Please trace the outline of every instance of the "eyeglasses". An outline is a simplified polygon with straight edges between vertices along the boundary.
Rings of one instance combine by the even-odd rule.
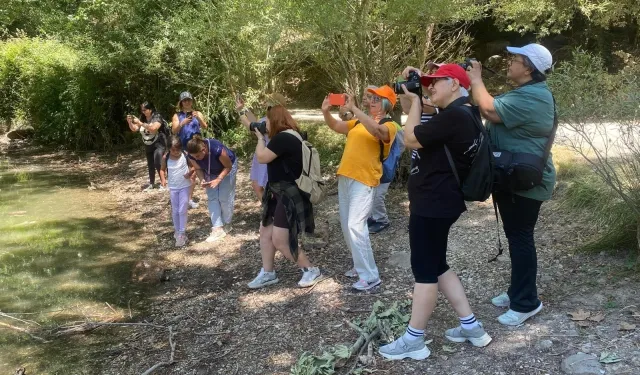
[[[373,103],[377,103],[381,102],[382,98],[378,96],[371,96],[369,99],[370,102]]]

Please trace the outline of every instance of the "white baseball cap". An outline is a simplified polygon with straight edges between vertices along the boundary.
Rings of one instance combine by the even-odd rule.
[[[527,45],[523,47],[507,47],[507,51],[513,54],[518,54],[523,55],[529,58],[536,68],[538,70],[543,73],[552,67],[552,56],[549,50],[540,44],[533,43]]]

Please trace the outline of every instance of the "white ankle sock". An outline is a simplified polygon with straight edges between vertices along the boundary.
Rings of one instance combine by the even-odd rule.
[[[461,317],[459,318],[462,328],[465,329],[469,330],[474,328],[478,326],[478,323],[473,313],[472,314],[466,317]]]
[[[412,327],[409,324],[404,335],[402,336],[405,342],[415,342],[419,340],[423,340],[424,332],[424,330],[420,330]]]

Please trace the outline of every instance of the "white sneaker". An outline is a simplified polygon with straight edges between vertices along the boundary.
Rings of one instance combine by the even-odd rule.
[[[312,286],[316,284],[316,283],[322,279],[322,275],[318,267],[312,267],[308,268],[303,268],[303,275],[298,283],[299,287],[303,288]]]
[[[413,343],[409,343],[404,340],[402,336],[392,343],[379,347],[379,354],[383,357],[390,360],[401,360],[407,358],[418,360],[423,360],[430,356],[430,352],[422,338]]]
[[[149,184],[141,191],[146,192],[150,192],[154,189],[154,185],[153,184]]]
[[[344,276],[352,278],[358,277],[359,276],[355,268],[352,268],[344,273]]]
[[[211,242],[215,242],[225,237],[227,235],[226,234],[222,227],[217,227],[219,228],[212,228],[211,234],[207,238],[205,241],[211,243]]]
[[[189,208],[194,209],[198,208],[199,206],[200,205],[192,200],[189,200]]]
[[[169,190],[165,187],[161,185],[160,186],[159,184],[157,189],[161,192],[162,192]]]
[[[498,320],[501,324],[511,326],[518,326],[524,323],[526,320],[535,315],[542,310],[543,306],[542,301],[539,306],[534,310],[530,312],[526,313],[521,313],[510,309],[505,313],[499,316]]]
[[[231,224],[227,224],[223,226],[223,228],[226,234],[230,234],[233,229],[233,228]]]
[[[256,278],[246,285],[251,289],[257,289],[265,287],[279,282],[279,280],[276,275],[276,271],[269,272],[265,272],[263,267],[260,272]]]
[[[505,292],[495,297],[491,300],[492,304],[497,307],[509,307],[510,305],[510,299],[507,293]]]

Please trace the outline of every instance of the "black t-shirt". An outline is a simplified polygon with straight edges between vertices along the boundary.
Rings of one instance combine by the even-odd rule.
[[[302,174],[302,144],[296,136],[284,132],[280,132],[273,137],[268,143],[267,148],[276,154],[277,158],[267,164],[268,182],[279,182],[281,181],[294,182]]]
[[[478,149],[480,132],[476,126],[474,120],[468,110],[460,107],[468,102],[468,98],[462,97],[451,103],[447,108],[443,109],[426,123],[416,126],[414,132],[418,141],[423,147],[413,154],[411,172],[408,188],[411,213],[422,217],[449,218],[459,216],[466,208],[462,193],[447,158],[444,148],[445,143],[451,154],[462,182],[467,176],[474,156]],[[479,117],[479,110],[472,106],[471,110]]]

